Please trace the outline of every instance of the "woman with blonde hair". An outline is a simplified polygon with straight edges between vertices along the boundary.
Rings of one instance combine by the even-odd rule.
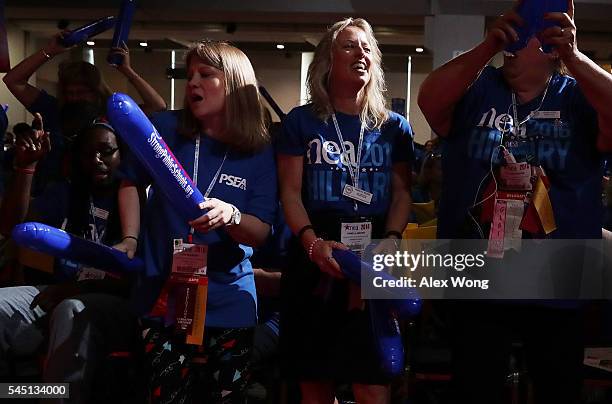
[[[130,161],[122,167],[124,178],[119,197],[122,214],[123,244],[116,246],[131,255],[136,250],[140,225],[139,201],[137,187],[152,186],[145,207],[140,249],[147,269],[133,295],[139,314],[149,313],[171,273],[185,270],[176,255],[176,244],[207,245],[207,257],[197,256],[197,267],[207,266],[208,285],[203,346],[185,345],[185,332],[180,331],[182,310],[177,310],[174,327],[163,328],[155,327],[146,336],[146,356],[149,367],[149,387],[152,402],[167,402],[172,397],[179,402],[243,403],[248,371],[247,367],[252,345],[253,329],[257,322],[255,284],[250,260],[254,247],[261,245],[267,238],[277,205],[276,170],[254,72],[249,60],[242,51],[225,42],[202,41],[192,46],[186,55],[187,79],[184,110],[163,112],[151,120],[169,147],[205,197],[202,216],[188,223],[164,195],[136,161]],[[169,298],[167,307],[181,303],[181,295]],[[203,312],[203,306],[194,308]]]
[[[338,263],[332,257],[332,250],[349,248],[359,253],[374,239],[399,238],[408,220],[410,209],[410,163],[413,156],[412,131],[408,122],[401,116],[387,110],[384,97],[385,85],[380,51],[370,26],[365,20],[348,18],[334,24],[319,43],[308,72],[308,81],[311,103],[292,110],[283,123],[283,133],[277,150],[281,197],[286,220],[295,235],[292,248],[292,265],[283,276],[283,307],[281,329],[281,343],[288,373],[300,381],[303,403],[334,403],[334,383],[343,382],[351,383],[358,403],[388,403],[390,379],[381,371],[369,325],[368,308],[360,298],[358,289],[342,276]],[[353,232],[355,228],[370,230]]]

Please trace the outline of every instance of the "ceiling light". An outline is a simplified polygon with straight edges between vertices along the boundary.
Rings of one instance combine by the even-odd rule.
[[[418,47],[414,50],[418,53],[422,53],[424,52],[424,48],[420,47]]]
[[[277,49],[281,50],[285,48],[286,47],[282,44],[277,44],[276,47]]]
[[[141,42],[138,44],[143,47],[147,47],[148,45],[149,44],[145,41]]]
[[[89,46],[94,46],[95,44],[95,42],[93,41],[88,41],[85,43]]]

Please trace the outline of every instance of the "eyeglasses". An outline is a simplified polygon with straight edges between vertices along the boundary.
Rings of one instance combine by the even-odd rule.
[[[107,159],[113,156],[119,149],[119,147],[114,147],[116,148],[109,148],[102,150],[85,150],[83,153],[84,156],[90,158],[98,158],[101,160]]]

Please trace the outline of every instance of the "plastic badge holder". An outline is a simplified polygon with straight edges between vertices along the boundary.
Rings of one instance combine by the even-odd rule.
[[[136,257],[129,259],[125,253],[105,245],[98,244],[70,234],[62,230],[36,222],[27,222],[15,226],[12,232],[12,237],[18,245],[59,258],[75,261],[84,265],[114,272],[140,272],[144,270],[144,264],[142,260]]]
[[[517,10],[517,11],[525,23],[521,26],[514,27],[520,39],[513,43],[506,48],[506,51],[514,53],[526,47],[531,38],[535,37],[540,33],[549,27],[557,25],[554,21],[544,19],[544,14],[552,12],[568,12],[568,0],[523,0]],[[552,46],[548,45],[542,45],[543,51],[547,53],[552,52]]]
[[[119,48],[123,46],[123,44],[128,42],[129,33],[135,8],[135,0],[123,0],[118,18],[116,22],[111,48]],[[120,66],[123,62],[123,56],[119,54],[110,54],[107,59],[108,63],[114,66]]]
[[[109,99],[107,105],[107,113],[110,123],[147,171],[160,190],[187,222],[200,217],[203,213],[200,205],[205,199],[155,128],[133,99],[123,93],[115,93]]]
[[[76,44],[81,43],[86,40],[110,29],[114,27],[116,23],[116,18],[112,16],[108,16],[82,26],[66,34],[60,41],[61,45],[65,47],[69,47]]]

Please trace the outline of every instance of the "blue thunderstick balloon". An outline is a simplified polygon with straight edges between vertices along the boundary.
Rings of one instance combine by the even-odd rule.
[[[552,12],[568,12],[568,0],[523,0],[517,10],[518,13],[524,21],[523,25],[514,27],[519,36],[519,40],[508,46],[505,51],[514,53],[526,47],[532,37],[536,37],[540,33],[547,28],[556,25],[555,22],[544,19],[544,14]],[[548,53],[553,49],[548,45],[542,45],[543,50]]]
[[[153,180],[161,191],[172,203],[184,218],[186,222],[196,219],[204,213],[200,207],[205,199],[151,122],[138,106],[134,100],[127,95],[120,93],[115,93],[109,99],[107,105],[107,113],[110,123],[140,162],[146,169]]]
[[[12,232],[12,237],[18,245],[59,258],[71,260],[84,265],[114,272],[139,272],[144,270],[144,262],[136,257],[129,259],[125,253],[105,245],[99,244],[70,234],[62,230],[43,224],[35,222],[27,222],[15,226]]]
[[[116,22],[116,18],[112,16],[105,17],[77,28],[64,35],[60,42],[62,46],[67,47],[83,42],[90,38],[108,30],[114,27]]]

